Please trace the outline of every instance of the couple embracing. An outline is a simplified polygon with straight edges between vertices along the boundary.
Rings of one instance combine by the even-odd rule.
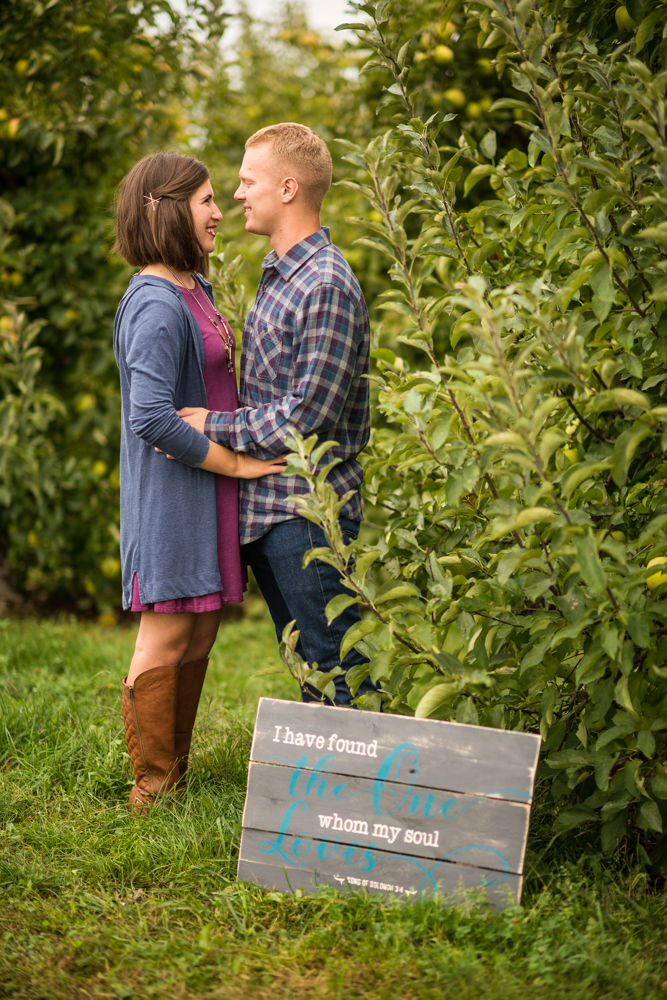
[[[142,613],[135,651],[123,689],[124,732],[135,775],[129,806],[137,812],[150,807],[158,795],[178,796],[183,789],[196,713],[223,604],[242,602],[248,564],[268,605],[278,636],[293,618],[300,632],[298,651],[325,672],[338,665],[342,636],[360,615],[355,604],[328,627],[325,614],[326,602],[344,590],[335,568],[316,560],[303,570],[304,552],[326,543],[321,529],[299,516],[288,496],[307,490],[303,480],[283,474],[287,439],[293,430],[337,442],[333,454],[341,460],[329,477],[338,494],[354,491],[340,514],[344,534],[357,535],[361,518],[361,466],[357,459],[369,436],[369,322],[362,292],[347,262],[319,221],[322,202],[331,182],[331,159],[325,143],[305,125],[285,123],[262,129],[248,139],[235,200],[243,204],[248,232],[269,236],[272,250],[264,260],[256,298],[244,326],[239,392],[235,375],[235,335],[215,304],[207,275],[216,227],[221,219],[206,166],[191,157],[163,152],[143,158],[122,182],[117,207],[117,252],[141,271],[134,275],[117,311],[113,345],[120,373],[122,405],[121,476],[121,549],[124,608]],[[350,705],[352,697],[343,675],[335,677],[337,705]],[[353,649],[342,662],[344,669],[366,660]],[[358,693],[373,689],[368,678]],[[305,688],[304,701],[316,697]]]

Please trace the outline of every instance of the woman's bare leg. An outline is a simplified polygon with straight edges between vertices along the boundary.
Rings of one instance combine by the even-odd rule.
[[[134,654],[127,677],[127,686],[133,686],[135,680],[141,673],[154,667],[171,665],[207,658],[216,637],[221,615],[220,610],[200,613],[168,614],[151,611],[142,612],[141,621]]]
[[[207,658],[215,641],[219,627],[221,615],[221,609],[213,611],[196,614],[196,622],[191,636],[189,645],[180,662],[184,663]]]
[[[142,615],[134,652],[126,682],[132,688],[137,677],[145,671],[160,666],[178,665],[187,651],[196,629],[196,619],[212,613],[198,615],[194,613],[168,614],[145,610]]]

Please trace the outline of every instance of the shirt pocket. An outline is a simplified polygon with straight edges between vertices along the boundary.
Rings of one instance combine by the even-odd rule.
[[[280,371],[283,352],[283,331],[276,327],[261,323],[257,329],[255,340],[255,371],[257,378],[261,381],[274,382]]]

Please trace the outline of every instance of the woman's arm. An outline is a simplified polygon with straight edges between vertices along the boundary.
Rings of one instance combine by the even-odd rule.
[[[179,379],[183,340],[189,334],[184,325],[185,319],[178,298],[151,287],[142,288],[133,293],[125,307],[120,338],[120,353],[127,367],[130,386],[129,420],[132,430],[139,438],[192,467],[199,467],[208,454],[208,440],[179,419],[174,408],[175,389]]]
[[[276,459],[260,460],[243,453],[235,453],[225,447],[210,441],[208,453],[199,468],[232,478],[247,479],[258,478],[270,474],[278,474],[284,470],[286,466],[284,460]]]

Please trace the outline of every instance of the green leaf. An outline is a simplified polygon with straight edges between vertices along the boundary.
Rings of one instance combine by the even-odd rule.
[[[652,794],[659,799],[667,799],[667,774],[663,771],[659,771],[652,780],[650,786]]]
[[[428,718],[436,712],[444,705],[452,701],[456,695],[457,691],[457,683],[443,683],[437,685],[426,692],[420,700],[415,710],[415,718]]]
[[[643,48],[652,30],[659,24],[665,20],[665,7],[661,5],[658,9],[653,11],[642,20],[635,36],[635,44],[637,54]]]
[[[617,704],[626,710],[630,717],[634,716],[637,720],[636,728],[638,728],[640,723],[640,715],[635,706],[632,699],[629,688],[629,678],[626,674],[620,676],[615,687],[614,696]],[[632,724],[628,721],[628,725]]]
[[[512,207],[502,202],[486,200],[477,205],[466,214],[466,219],[470,225],[475,225],[483,219],[489,217],[502,218],[512,214]]]
[[[608,854],[614,851],[621,841],[627,832],[626,815],[626,810],[624,810],[610,822],[604,824],[601,829],[601,843],[603,851]]]
[[[353,695],[355,695],[360,685],[369,675],[370,670],[367,662],[355,665],[346,671],[345,676],[346,681]]]
[[[654,432],[652,428],[642,425],[638,428],[634,425],[621,433],[615,443],[611,463],[611,474],[614,481],[618,486],[623,486],[626,482],[630,466],[638,447],[644,439],[653,435]]]
[[[604,592],[606,588],[606,578],[596,548],[593,535],[589,531],[586,535],[573,539],[578,558],[580,575],[586,584],[597,593]]]
[[[635,355],[630,352],[626,352],[623,356],[622,360],[626,371],[633,377],[639,379],[643,378],[643,367],[641,361]]]
[[[394,365],[396,361],[396,354],[388,348],[378,348],[370,351],[370,354],[373,359],[385,361],[389,364]]]
[[[641,648],[647,648],[650,644],[650,634],[649,625],[645,617],[636,613],[633,613],[628,616],[627,628],[634,643]]]
[[[439,421],[433,429],[431,435],[431,442],[433,449],[437,452],[447,438],[451,421],[451,416],[448,414],[444,419]]]
[[[545,250],[545,263],[549,265],[563,248],[569,243],[579,238],[588,236],[588,231],[581,227],[574,227],[562,230],[556,229],[549,238]]]
[[[493,175],[497,173],[497,168],[490,164],[485,164],[474,167],[467,177],[464,186],[464,195],[467,196],[477,183],[486,177]]]
[[[569,749],[553,753],[547,758],[548,766],[555,769],[561,769],[571,767],[578,767],[590,764],[591,757],[587,752],[574,750]]]
[[[539,114],[535,107],[527,102],[511,98],[503,98],[494,102],[489,110],[492,112],[496,110],[509,109],[517,109],[529,112],[539,118]]]
[[[592,402],[591,409],[595,412],[599,412],[617,407],[637,407],[647,412],[650,410],[650,404],[646,396],[642,393],[632,389],[617,387],[616,388],[598,393]]]
[[[442,649],[439,653],[433,654],[434,658],[438,664],[451,673],[459,675],[463,672],[463,665],[459,659]]]
[[[470,725],[479,725],[479,716],[473,699],[470,697],[462,700],[457,707],[456,716],[457,722]]]
[[[356,574],[362,579],[365,577],[373,563],[380,558],[380,552],[376,551],[369,551],[357,557],[355,567]]]
[[[615,291],[613,284],[610,265],[603,263],[594,268],[591,273],[590,282],[593,292],[593,310],[597,318],[600,322],[604,321],[608,315],[615,298]]]
[[[378,605],[387,603],[389,601],[410,597],[419,597],[420,593],[418,589],[412,585],[405,583],[401,583],[392,586],[386,591],[374,599],[374,603]]]
[[[397,251],[395,246],[378,237],[367,236],[358,238],[354,241],[355,245],[358,244],[369,247],[374,250],[378,250],[397,260]]]
[[[595,295],[599,298],[605,301],[613,302],[615,297],[615,291],[610,266],[603,262],[595,267],[591,273],[590,280],[590,284]]]
[[[646,828],[659,833],[663,833],[663,826],[660,811],[657,803],[649,800],[642,803],[639,812],[639,819],[641,824]]]
[[[555,833],[561,833],[566,832],[586,822],[597,822],[598,818],[597,814],[584,806],[579,805],[565,809],[559,813],[553,825],[553,829]]]
[[[535,507],[522,510],[519,513],[508,519],[495,519],[488,530],[490,539],[497,539],[518,529],[523,528],[535,523],[551,521],[555,519],[556,515],[554,511],[545,507]]]
[[[456,506],[461,496],[468,493],[473,489],[477,482],[480,474],[477,462],[470,462],[459,470],[448,475],[446,486],[446,498],[449,506]]]
[[[595,778],[597,787],[602,791],[607,791],[609,784],[609,777],[610,771],[617,758],[609,754],[596,754],[595,759]]]
[[[328,564],[337,569],[339,565],[338,558],[331,548],[324,546],[310,550],[304,554],[303,561],[304,570],[312,562],[317,560]],[[303,511],[302,516],[307,517],[308,512]]]
[[[479,148],[483,155],[489,159],[494,159],[497,151],[497,136],[495,131],[489,130],[482,138],[479,144]]]
[[[441,183],[444,185],[461,156],[463,151],[459,150],[450,158],[441,170]]]
[[[342,661],[347,654],[356,644],[373,631],[376,625],[376,619],[365,619],[354,624],[346,633],[341,646],[340,655]]]
[[[511,576],[519,564],[524,560],[531,557],[532,554],[530,550],[514,549],[505,553],[500,559],[497,566],[497,580],[503,586]]]
[[[469,256],[469,262],[472,270],[479,270],[489,257],[497,253],[500,249],[502,245],[500,241],[496,240],[491,240],[473,251]]]
[[[641,730],[637,736],[637,747],[639,751],[645,755],[648,759],[652,758],[655,752],[656,746],[655,738],[649,730]]]
[[[618,651],[619,644],[618,631],[611,623],[606,623],[601,631],[600,640],[603,650],[611,659],[615,658]]]
[[[326,604],[325,613],[328,626],[347,609],[351,605],[360,603],[360,598],[354,595],[342,594],[338,594]]]
[[[640,548],[644,546],[646,542],[661,530],[667,523],[667,513],[654,518],[653,518],[643,530],[637,540],[637,547]]]
[[[628,736],[629,732],[627,727],[614,726],[603,731],[597,739],[595,750],[597,752],[618,739],[624,739]]]
[[[284,669],[282,665],[278,664],[277,664],[263,668],[255,673],[253,677],[257,678],[279,674],[284,673]]]
[[[611,459],[606,459],[602,461],[591,461],[582,463],[578,463],[572,467],[563,483],[563,493],[566,498],[569,498],[573,491],[584,481],[609,468],[611,463]]]
[[[418,256],[422,257],[430,255],[447,257],[458,260],[460,259],[460,255],[456,247],[441,242],[441,243],[432,244],[425,247],[419,251]]]
[[[540,459],[546,468],[552,455],[567,439],[567,435],[562,431],[558,429],[549,429],[542,434],[539,445],[539,451]]]

